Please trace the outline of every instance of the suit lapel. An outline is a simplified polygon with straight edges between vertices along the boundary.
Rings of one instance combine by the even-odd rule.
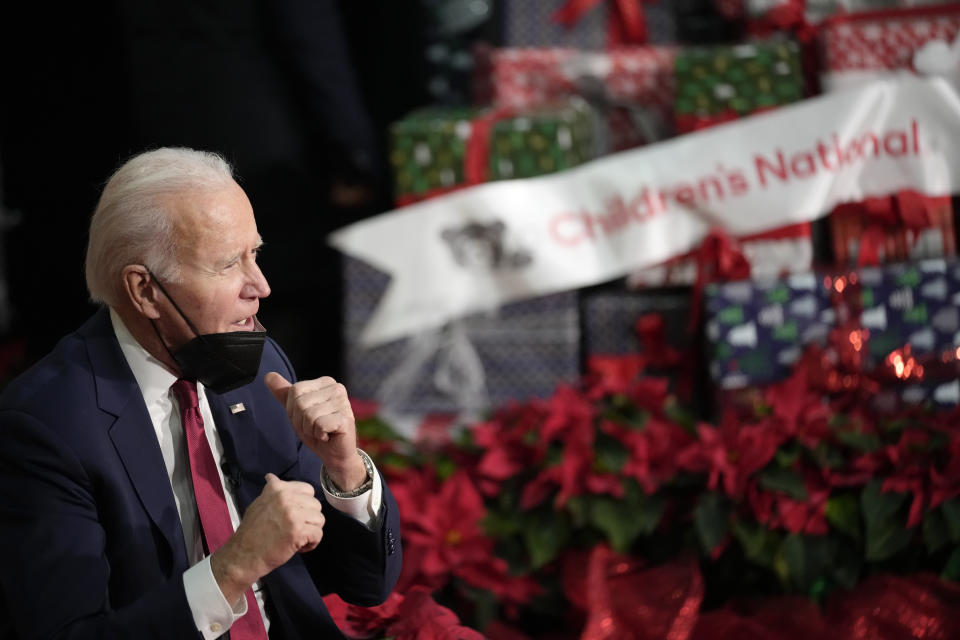
[[[220,438],[224,448],[224,462],[222,466],[225,477],[235,494],[241,514],[260,492],[264,481],[254,470],[243,468],[241,461],[247,462],[258,460],[258,432],[255,426],[255,414],[253,396],[247,388],[242,388],[220,395],[209,390],[205,391]]]
[[[144,508],[169,545],[174,561],[174,567],[183,570],[189,566],[181,523],[155,431],[135,379],[128,366],[113,332],[108,313],[104,308],[81,331],[87,338],[88,352],[95,377],[98,407],[116,418],[109,429],[109,434],[133,487]]]

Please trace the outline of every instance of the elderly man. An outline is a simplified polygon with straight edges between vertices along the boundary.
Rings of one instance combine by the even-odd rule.
[[[385,601],[400,571],[398,507],[369,457],[357,448],[354,421],[345,388],[329,378],[297,382],[286,357],[255,320],[260,302],[271,291],[255,260],[261,244],[251,205],[220,156],[186,149],[159,149],[129,159],[108,181],[91,222],[86,269],[90,297],[106,306],[0,395],[0,638],[215,638],[227,632],[237,639],[341,637],[320,597],[333,591],[349,602],[370,605]]]

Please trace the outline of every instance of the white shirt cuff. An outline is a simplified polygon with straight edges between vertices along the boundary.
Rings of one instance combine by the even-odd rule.
[[[368,491],[353,498],[345,498],[334,496],[320,483],[329,504],[343,513],[350,516],[365,526],[369,526],[375,519],[379,511],[382,500],[382,487],[380,475],[374,467],[372,488]]]
[[[245,597],[240,598],[236,608],[231,607],[222,593],[212,573],[209,555],[182,574],[186,596],[196,627],[205,640],[213,640],[226,632],[236,620],[243,616],[247,610],[247,602]]]

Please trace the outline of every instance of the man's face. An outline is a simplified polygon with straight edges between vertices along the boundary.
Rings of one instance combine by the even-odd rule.
[[[162,283],[200,334],[254,330],[254,318],[259,308],[259,299],[269,295],[271,289],[255,260],[261,243],[250,202],[240,187],[233,182],[228,188],[210,192],[188,192],[174,199],[174,232],[178,247],[178,258],[181,268],[180,282]],[[166,297],[160,292],[161,316],[155,324],[171,349],[175,349],[196,336]]]

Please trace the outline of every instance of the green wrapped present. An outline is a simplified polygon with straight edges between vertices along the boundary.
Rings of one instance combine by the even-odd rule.
[[[799,47],[795,41],[780,40],[719,47],[695,47],[683,49],[675,58],[675,77],[676,87],[675,112],[677,131],[683,133],[747,115],[754,112],[798,101],[804,97],[804,81]]]
[[[467,107],[434,107],[418,110],[391,126],[391,162],[393,169],[395,194],[398,205],[404,205],[459,188],[492,180],[532,177],[574,167],[595,157],[596,117],[584,100],[572,99],[561,104],[519,112],[514,110]]]

